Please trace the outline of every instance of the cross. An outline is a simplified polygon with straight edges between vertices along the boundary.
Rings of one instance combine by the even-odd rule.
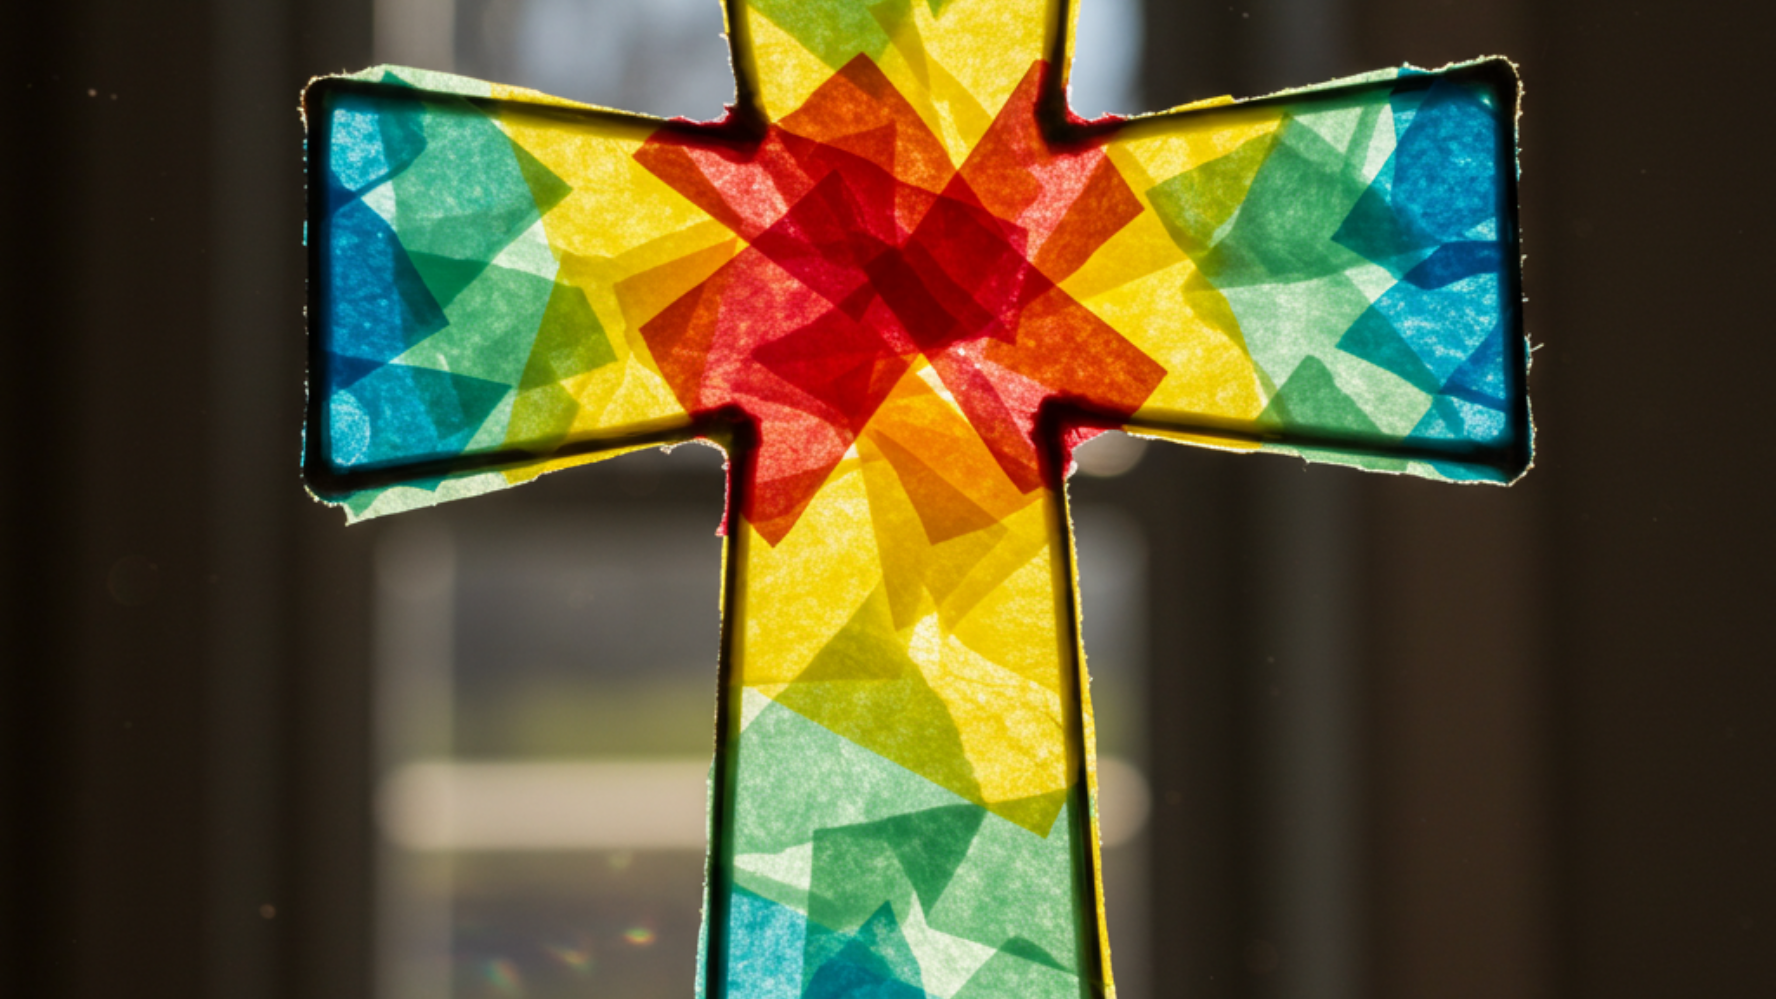
[[[1231,450],[1264,450],[1450,480],[1510,481],[1529,464],[1515,228],[1515,74],[1502,59],[1433,71],[1394,70],[1256,101],[1220,99],[1137,119],[1078,120],[1064,100],[1073,9],[1063,0],[728,0],[737,103],[714,124],[644,118],[441,74],[385,67],[308,88],[312,332],[305,474],[311,490],[358,520],[503,488],[559,468],[701,437],[725,447],[731,466],[701,996],[1070,997],[1113,994],[1099,880],[1092,729],[1064,486],[1071,447],[1109,427]]]

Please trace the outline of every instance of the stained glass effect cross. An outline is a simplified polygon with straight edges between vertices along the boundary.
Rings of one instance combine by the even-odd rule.
[[[1381,73],[1245,103],[1219,100],[1134,119],[1077,120],[1064,103],[1072,7],[1060,0],[730,0],[727,6],[738,102],[723,122],[659,121],[426,71],[386,67],[312,84],[305,105],[310,132],[311,384],[304,470],[311,489],[358,520],[515,485],[554,469],[699,437],[730,454],[727,574],[700,994],[711,996],[1074,997],[1112,991],[1098,876],[1093,743],[1063,484],[1071,447],[1108,427],[1232,450],[1265,450],[1447,480],[1509,481],[1527,467],[1530,442],[1516,268],[1514,74],[1503,61]]]

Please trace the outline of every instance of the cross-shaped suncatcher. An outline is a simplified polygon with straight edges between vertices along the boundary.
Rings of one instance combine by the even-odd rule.
[[[1075,997],[1111,991],[1098,882],[1092,743],[1063,487],[1070,446],[1109,426],[1231,449],[1271,449],[1437,478],[1507,481],[1527,467],[1529,438],[1516,274],[1514,76],[1501,60],[1427,73],[1400,70],[1248,103],[1216,101],[1130,121],[1073,119],[1063,97],[1072,9],[1060,0],[729,0],[738,102],[726,121],[703,125],[637,117],[453,77],[390,67],[309,89],[312,364],[306,471],[312,490],[363,518],[501,488],[558,467],[701,436],[731,455],[724,621],[702,988],[709,996]]]

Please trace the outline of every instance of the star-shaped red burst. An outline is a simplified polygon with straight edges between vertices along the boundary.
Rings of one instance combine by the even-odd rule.
[[[860,55],[822,85],[797,112],[770,126],[762,140],[741,146],[725,138],[659,133],[636,154],[640,163],[745,240],[748,247],[640,329],[680,403],[695,414],[737,405],[757,422],[759,441],[743,514],[770,544],[782,538],[899,380],[922,354],[1011,481],[1026,493],[1045,484],[1035,433],[1038,410],[1051,399],[1077,402],[1110,420],[1133,412],[1158,385],[1164,369],[1057,286],[1142,208],[1099,145],[1052,148],[1037,125],[1036,102],[1046,64],[1034,65],[959,170],[921,118],[872,61]]]

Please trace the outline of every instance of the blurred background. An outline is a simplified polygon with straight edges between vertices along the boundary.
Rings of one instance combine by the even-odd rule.
[[[702,777],[711,748],[722,456],[694,445],[553,476],[516,491],[353,528],[303,494],[296,466],[303,397],[302,132],[295,99],[307,78],[387,60],[501,80],[631,110],[711,119],[731,95],[717,0],[72,0],[19,6],[0,38],[4,122],[0,407],[0,996],[34,999],[406,999],[410,997],[689,997],[702,877]],[[1776,660],[1760,621],[1776,597],[1773,456],[1757,439],[1776,339],[1759,283],[1772,251],[1771,136],[1757,98],[1776,14],[1750,2],[1578,0],[1083,0],[1073,99],[1081,113],[1151,111],[1222,93],[1251,95],[1387,65],[1509,54],[1525,75],[1522,210],[1539,465],[1514,489],[1465,488],[1105,437],[1083,449],[1073,482],[1086,628],[1104,754],[1110,923],[1123,999],[1447,999],[1776,995]]]

